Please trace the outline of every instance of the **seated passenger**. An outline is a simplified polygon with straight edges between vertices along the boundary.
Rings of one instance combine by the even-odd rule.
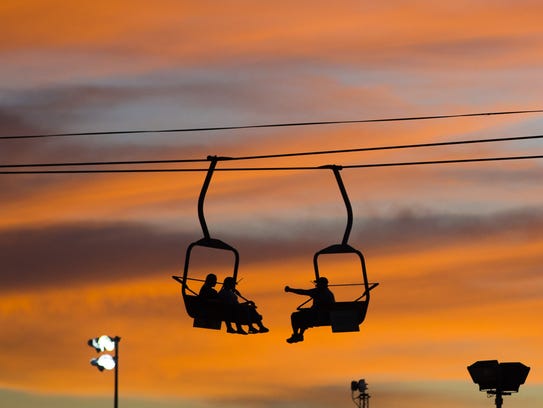
[[[218,293],[214,288],[217,282],[217,277],[215,274],[211,273],[207,275],[204,283],[200,289],[199,293],[199,297],[206,300],[211,299],[218,299]]]
[[[314,282],[317,287],[310,289],[296,289],[286,286],[284,290],[296,294],[310,296],[312,299],[312,307],[299,310],[291,314],[291,322],[293,333],[287,340],[288,343],[296,343],[304,340],[303,334],[307,328],[326,323],[329,321],[329,313],[327,307],[335,302],[335,297],[328,287],[328,280],[324,277],[320,277]]]
[[[218,295],[221,301],[230,306],[229,312],[225,319],[228,333],[247,334],[247,332],[242,328],[242,324],[248,324],[248,329],[249,333],[265,333],[269,331],[262,323],[262,317],[256,310],[256,306],[253,302],[246,299],[241,295],[239,291],[235,289],[236,281],[231,277],[227,277],[224,281],[223,285]],[[238,296],[247,301],[243,303],[239,303]],[[232,328],[232,323],[236,324],[236,329]],[[257,323],[258,329],[252,325]]]

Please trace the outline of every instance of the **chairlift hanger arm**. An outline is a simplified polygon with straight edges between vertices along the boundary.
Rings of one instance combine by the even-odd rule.
[[[207,240],[211,239],[205,218],[204,211],[204,203],[205,199],[212,176],[215,169],[218,161],[223,160],[227,160],[231,159],[227,157],[211,156],[206,157],[210,162],[210,164],[199,196],[198,203],[198,216],[204,237]]]
[[[335,177],[343,199],[344,201],[347,213],[347,222],[344,234],[342,241],[342,245],[348,245],[348,242],[353,222],[353,213],[352,208],[346,189],[342,180],[340,172],[343,167],[336,165],[325,165],[320,168],[327,169],[331,169],[333,172]]]
[[[207,158],[211,161],[199,196],[198,203],[198,216],[202,231],[205,239],[209,239],[210,235],[205,218],[204,211],[204,203],[206,194],[214,171],[217,163],[216,157],[211,157],[211,156]]]

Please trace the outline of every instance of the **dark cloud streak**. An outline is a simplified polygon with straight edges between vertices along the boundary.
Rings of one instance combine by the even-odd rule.
[[[157,275],[166,272],[181,273],[186,249],[189,243],[202,237],[196,232],[166,231],[158,227],[142,223],[79,223],[56,225],[48,227],[6,230],[0,234],[0,289],[6,291],[28,287],[46,287],[104,280],[115,280]],[[534,211],[502,214],[486,218],[462,216],[417,216],[405,214],[389,219],[369,220],[356,228],[360,230],[352,235],[351,244],[371,256],[397,255],[440,247],[456,242],[469,242],[491,236],[513,242],[536,239],[543,224],[543,214]],[[339,235],[324,226],[317,232],[308,225],[289,237],[233,235],[219,237],[237,248],[241,255],[241,267],[279,259],[285,262],[296,257],[307,257],[309,261],[314,252],[326,246],[339,242]]]
[[[88,282],[95,280],[115,280],[142,275],[166,267],[174,266],[181,262],[175,257],[180,241],[175,237],[142,225],[118,224],[100,225],[86,224],[53,226],[48,228],[5,231],[0,235],[0,262],[2,273],[2,290],[26,287],[47,286],[60,286],[69,285],[79,281]]]

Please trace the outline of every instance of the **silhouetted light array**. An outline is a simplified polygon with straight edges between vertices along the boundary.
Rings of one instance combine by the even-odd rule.
[[[502,395],[510,395],[514,392],[518,392],[520,385],[524,384],[528,375],[530,368],[519,362],[508,362],[500,363],[496,360],[485,360],[478,361],[467,367],[469,373],[474,383],[478,385],[480,391],[486,391],[489,396],[496,395],[495,402],[497,408],[502,406],[503,400]]]
[[[352,399],[355,404],[358,408],[369,408],[369,403],[370,395],[367,393],[368,385],[364,379],[357,380],[359,381],[353,380],[351,383],[351,389]]]
[[[90,363],[101,371],[108,370],[114,370],[114,408],[118,408],[118,370],[119,364],[118,347],[120,339],[118,336],[112,337],[103,334],[102,336],[88,340],[88,345],[94,348],[99,353],[103,353],[99,357],[91,359]],[[110,352],[115,350],[115,356],[105,353],[106,351]]]

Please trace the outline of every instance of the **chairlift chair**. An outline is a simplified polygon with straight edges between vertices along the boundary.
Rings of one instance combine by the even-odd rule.
[[[193,323],[193,327],[221,330],[222,321],[226,320],[226,311],[223,304],[217,299],[201,299],[196,292],[191,289],[188,284],[189,281],[200,281],[202,280],[190,277],[191,263],[190,259],[194,248],[201,247],[227,251],[232,252],[234,257],[233,271],[230,275],[236,282],[239,263],[239,252],[233,247],[220,240],[207,237],[205,237],[190,244],[187,249],[186,253],[183,276],[172,276],[173,279],[181,283],[182,296],[187,314],[194,319]]]
[[[191,289],[188,284],[189,281],[201,281],[201,280],[190,277],[191,263],[190,259],[193,251],[196,247],[201,247],[232,252],[234,259],[233,270],[230,276],[237,282],[237,277],[239,262],[239,253],[235,248],[224,242],[218,239],[212,238],[210,236],[203,210],[205,198],[212,176],[219,158],[215,156],[209,156],[210,165],[199,196],[198,203],[198,216],[204,237],[190,244],[187,248],[184,267],[183,276],[172,276],[173,279],[181,283],[182,296],[187,314],[194,319],[193,323],[193,327],[205,328],[209,329],[220,330],[222,322],[227,318],[227,312],[223,304],[217,299],[201,299],[196,292]]]
[[[193,290],[188,285],[188,281],[201,281],[190,276],[191,268],[191,256],[195,247],[201,247],[231,252],[234,256],[232,273],[227,276],[233,277],[234,282],[237,282],[238,269],[239,265],[239,253],[235,248],[219,239],[211,238],[206,222],[203,209],[205,197],[215,168],[218,160],[225,159],[214,156],[209,156],[210,165],[199,196],[198,203],[198,216],[204,237],[194,242],[189,245],[186,252],[183,276],[172,276],[172,278],[181,284],[182,295],[186,311],[189,316],[194,319],[193,323],[193,327],[221,330],[222,321],[230,321],[234,315],[232,307],[225,304],[218,299],[203,299]],[[238,315],[236,321],[241,324],[246,325],[256,322],[251,321],[249,316]],[[218,285],[223,282],[217,282]]]
[[[315,280],[318,280],[320,276],[319,265],[319,259],[323,256],[330,256],[336,254],[352,254],[356,255],[360,262],[361,278],[361,283],[337,284],[332,284],[328,286],[353,286],[358,285],[363,287],[363,291],[356,299],[349,301],[337,301],[322,310],[312,327],[331,326],[332,332],[355,332],[360,330],[359,326],[365,319],[370,299],[370,291],[376,287],[379,283],[370,283],[367,276],[364,255],[358,250],[349,245],[348,242],[353,220],[352,208],[340,174],[341,166],[323,166],[323,168],[329,168],[333,170],[334,174],[347,209],[347,224],[343,239],[341,243],[332,245],[322,249],[314,254],[313,260]],[[297,310],[309,309],[303,307],[309,300],[298,306]]]

